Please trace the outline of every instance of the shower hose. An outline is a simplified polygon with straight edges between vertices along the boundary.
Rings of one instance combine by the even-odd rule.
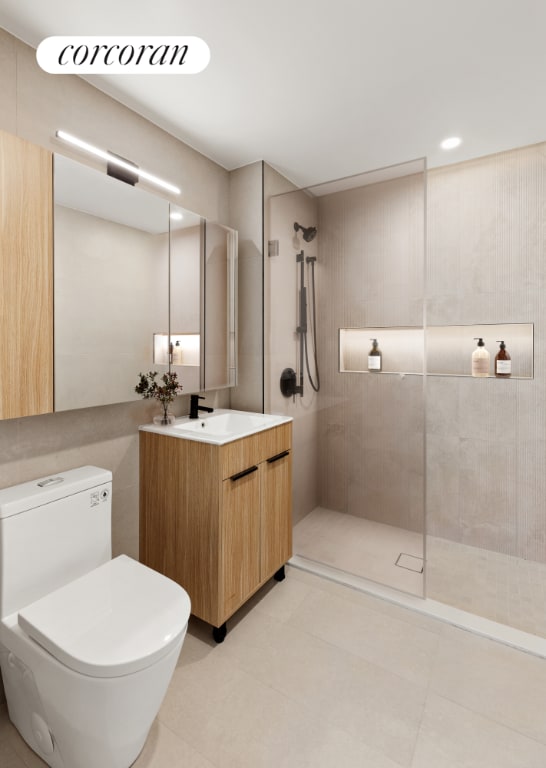
[[[311,260],[312,304],[312,318],[313,340],[314,366],[316,374],[316,381],[314,381],[310,370],[307,337],[307,333],[304,334],[302,342],[304,346],[306,366],[308,376],[312,389],[316,392],[318,392],[320,388],[320,380],[317,356],[316,314],[315,274],[314,271],[314,260]]]

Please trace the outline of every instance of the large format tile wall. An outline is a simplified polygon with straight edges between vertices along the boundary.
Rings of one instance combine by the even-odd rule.
[[[258,412],[263,411],[263,332],[261,319],[263,315],[263,169],[264,163],[259,161],[230,172],[229,201],[230,223],[238,232],[238,333],[237,388],[232,392],[231,404],[233,408]]]
[[[530,560],[546,562],[546,522],[545,518],[546,480],[546,430],[545,351],[546,320],[543,295],[546,287],[546,144],[540,144],[429,172],[428,178],[427,320],[429,324],[510,323],[534,323],[534,380],[516,380],[427,377],[427,533],[456,542]],[[494,329],[485,341],[493,359],[498,346]],[[469,337],[469,367],[474,341]]]
[[[62,128],[90,141],[118,152],[181,186],[182,192],[175,202],[213,220],[229,223],[229,174],[225,170],[78,77],[49,75],[40,70],[36,63],[34,50],[0,29],[0,128],[51,150],[70,154],[54,140],[56,130]],[[0,422],[0,488],[85,464],[93,464],[113,470],[113,554],[122,552],[138,557],[138,424],[150,421],[157,408],[147,401],[93,408]],[[221,405],[229,402],[229,392],[208,395],[208,399]],[[181,397],[176,404],[177,413],[188,412],[188,397]]]
[[[423,227],[424,177],[419,175],[320,197],[299,189],[271,199],[269,236],[278,243],[278,254],[268,259],[270,308],[269,362],[270,402],[273,411],[294,416],[295,469],[294,474],[294,523],[319,506],[423,532],[424,476],[423,440],[424,424],[422,377],[373,377],[366,374],[340,374],[338,363],[338,328],[377,325],[422,325],[424,254]],[[285,367],[293,367],[299,373],[298,311],[299,269],[295,256],[302,248],[306,257],[318,256],[315,267],[318,356],[321,386],[317,395],[304,374],[304,397],[284,398],[279,391],[279,375]],[[309,362],[314,376],[312,330],[311,268],[306,264]],[[317,239],[308,244],[294,234],[294,221],[307,226],[319,226]]]
[[[424,531],[424,405],[422,376],[376,375],[365,373],[339,373],[338,334],[340,328],[370,328],[386,326],[423,326],[424,232],[424,173],[419,173],[318,198],[319,239],[317,272],[318,294],[318,352],[321,370],[321,389],[319,395],[319,469],[321,506],[414,531]],[[379,330],[369,336],[376,336],[385,360],[391,352]],[[371,349],[372,341],[367,339],[365,344]]]
[[[544,521],[546,474],[545,320],[543,293],[546,286],[545,239],[546,143],[429,171],[427,182],[426,316],[428,325],[460,325],[510,323],[535,323],[534,380],[429,376],[426,383],[427,497],[427,532],[431,535],[509,555],[546,563],[546,525]],[[318,198],[318,260],[317,264],[319,351],[322,385],[319,398],[320,446],[320,505],[415,530],[422,529],[423,432],[424,404],[420,377],[374,376],[338,373],[338,328],[423,324],[423,230],[423,178],[414,176]],[[497,346],[494,328],[486,342],[493,359]],[[475,341],[468,339],[469,368]]]
[[[544,589],[546,570],[546,472],[545,314],[543,293],[546,286],[545,238],[546,232],[546,144],[540,144],[429,172],[427,299],[429,324],[498,323],[534,322],[534,379],[514,380],[427,377],[427,395],[427,596],[544,636]],[[484,340],[492,356],[496,353],[498,335],[492,327],[492,335]],[[469,359],[473,343],[469,338]]]
[[[299,293],[300,268],[295,256],[303,249],[305,257],[317,256],[318,238],[308,244],[295,234],[294,223],[298,222],[306,227],[316,226],[318,213],[316,200],[301,190],[283,193],[279,189],[279,195],[271,198],[268,208],[268,236],[277,245],[278,253],[267,258],[266,269],[266,281],[269,313],[266,352],[268,367],[268,387],[267,408],[273,412],[290,416],[294,419],[293,428],[293,518],[295,524],[319,505],[318,424],[317,416],[319,399],[310,385],[306,373],[304,377],[304,396],[284,397],[280,389],[280,380],[283,369],[290,368],[296,370],[298,385],[300,372],[298,335],[296,329],[299,323]],[[309,350],[312,358],[311,331],[309,333]],[[306,284],[310,283],[306,265]]]
[[[294,185],[264,161],[258,161],[230,172],[229,203],[229,216],[231,226],[237,229],[239,238],[238,265],[238,364],[237,387],[231,391],[231,406],[236,409],[271,412],[270,360],[268,339],[270,331],[270,298],[269,285],[270,275],[268,249],[264,234],[269,231],[270,198],[294,189]]]

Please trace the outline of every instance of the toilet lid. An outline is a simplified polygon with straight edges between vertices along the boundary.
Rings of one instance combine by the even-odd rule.
[[[184,589],[171,580],[125,555],[121,555],[22,609],[18,615],[18,623],[25,632],[66,666],[78,672],[95,677],[115,677],[132,673],[149,666],[164,656],[178,643],[186,628],[190,613],[190,599]]]

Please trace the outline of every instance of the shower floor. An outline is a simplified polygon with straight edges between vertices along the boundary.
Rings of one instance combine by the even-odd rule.
[[[546,565],[427,535],[427,598],[546,639]],[[423,538],[420,534],[346,514],[318,507],[294,526],[294,554],[356,576],[421,597],[424,591],[424,576],[410,569],[418,566],[423,555]]]
[[[293,550],[296,554],[358,576],[419,596],[423,596],[423,575],[421,571],[423,554],[423,535],[417,533],[347,514],[318,507],[295,525],[293,535]]]

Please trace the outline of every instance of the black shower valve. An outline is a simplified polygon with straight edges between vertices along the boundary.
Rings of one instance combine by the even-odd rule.
[[[297,379],[296,372],[291,368],[285,368],[282,373],[280,379],[280,386],[281,392],[284,397],[289,397],[294,396],[297,392],[297,388],[296,383]]]

